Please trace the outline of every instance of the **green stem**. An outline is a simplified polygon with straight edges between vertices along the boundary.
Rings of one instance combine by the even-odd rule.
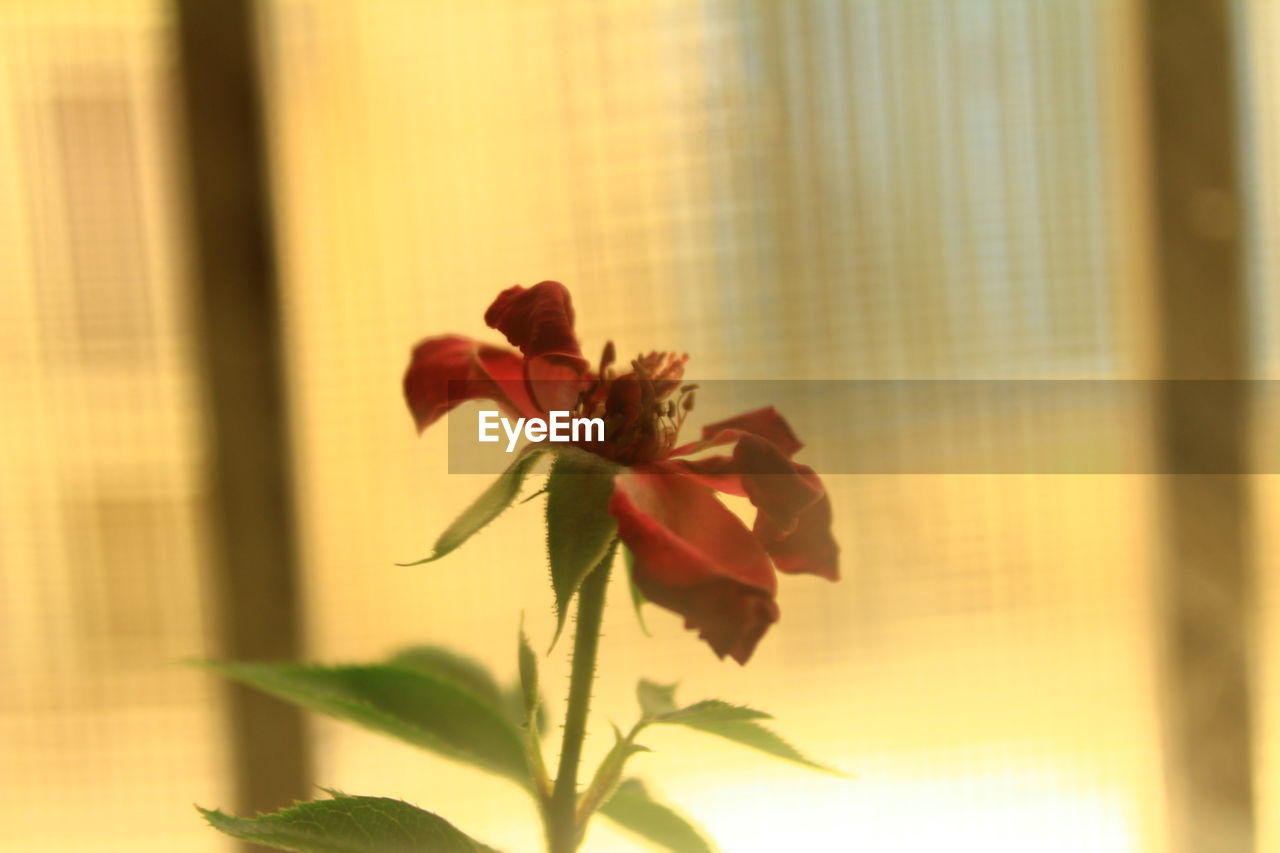
[[[587,575],[578,592],[578,605],[569,696],[558,768],[547,819],[547,831],[550,853],[575,853],[582,839],[582,827],[577,826],[577,776],[591,696],[606,592],[614,550],[612,545],[600,564]]]

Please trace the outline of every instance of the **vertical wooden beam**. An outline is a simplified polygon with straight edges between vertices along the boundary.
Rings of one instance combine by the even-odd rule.
[[[1248,391],[1243,382],[1199,383],[1178,380],[1238,380],[1248,376],[1246,294],[1240,243],[1241,205],[1231,0],[1143,0],[1150,122],[1158,340],[1157,446],[1166,472],[1209,472],[1162,477],[1162,609],[1169,803],[1176,849],[1190,853],[1251,853],[1255,847],[1250,653],[1253,594],[1249,534],[1248,440]]]
[[[190,208],[194,324],[199,338],[212,468],[212,539],[221,651],[228,659],[297,659],[301,650],[288,428],[278,286],[253,0],[176,0],[175,22],[180,59],[180,93],[186,120],[186,161]],[[241,687],[228,686],[227,698],[239,811],[246,813],[276,808],[311,794],[308,749],[302,718],[296,710]]]

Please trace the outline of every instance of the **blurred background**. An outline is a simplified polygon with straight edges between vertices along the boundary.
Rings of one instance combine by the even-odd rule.
[[[444,429],[416,438],[398,386],[412,342],[448,330],[496,340],[480,317],[498,289],[554,277],[572,288],[585,347],[687,350],[691,376],[709,379],[1151,379],[1190,376],[1279,378],[1280,167],[1280,7],[1265,0],[811,0],[470,0],[461,3],[394,0],[0,0],[0,848],[17,851],[230,851],[234,845],[203,826],[191,805],[267,808],[315,784],[409,799],[503,850],[539,849],[532,806],[511,786],[341,724],[297,718],[225,688],[181,662],[219,656],[362,660],[417,641],[456,645],[510,677],[521,611],[538,645],[552,629],[538,510],[524,506],[441,564],[404,569],[488,478],[448,474]],[[608,614],[590,760],[605,746],[606,719],[631,720],[635,678],[681,679],[687,697],[718,696],[767,708],[799,747],[857,775],[834,781],[691,733],[659,732],[635,767],[733,853],[781,849],[921,853],[935,850],[1244,853],[1280,848],[1280,668],[1270,614],[1279,601],[1280,484],[1270,476],[1173,477],[1118,475],[828,476],[845,557],[843,582],[783,578],[782,618],[746,669],[719,662],[669,614],[650,609],[647,639],[616,589]],[[1274,434],[1272,413],[1228,406],[1187,436],[1175,399],[1151,413],[1149,453],[1179,453],[1204,440],[1247,456]],[[592,853],[642,848],[602,822],[587,840]],[[568,673],[559,653],[545,661],[554,696]]]

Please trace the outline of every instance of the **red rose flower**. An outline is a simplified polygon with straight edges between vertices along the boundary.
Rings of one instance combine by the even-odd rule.
[[[528,289],[516,285],[502,292],[485,314],[487,324],[503,333],[518,352],[456,336],[429,338],[415,348],[403,382],[406,399],[420,431],[466,399],[491,399],[511,416],[539,417],[554,409],[605,420],[604,440],[579,445],[619,465],[608,509],[617,522],[617,535],[633,555],[633,582],[648,600],[682,616],[718,654],[745,663],[769,626],[778,619],[775,570],[838,579],[838,548],[831,534],[831,505],[820,480],[811,469],[791,460],[802,445],[783,418],[769,407],[705,427],[699,440],[677,446],[678,431],[694,401],[693,387],[681,384],[687,357],[655,352],[636,358],[625,372],[614,370],[614,346],[609,342],[596,369],[583,358],[574,330],[574,315],[568,290],[558,282],[544,281]],[[715,497],[717,491],[749,498],[757,513],[750,530]]]

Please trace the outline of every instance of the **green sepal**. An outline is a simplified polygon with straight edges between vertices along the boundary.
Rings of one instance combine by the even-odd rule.
[[[563,628],[571,600],[588,574],[612,555],[616,542],[616,521],[608,510],[618,466],[602,457],[570,446],[560,452],[552,466],[547,485],[546,519],[548,551],[557,622],[556,639]]]
[[[652,636],[646,624],[642,608],[648,601],[635,581],[634,566],[634,553],[628,548],[624,546],[623,551],[626,570],[632,603],[635,615],[642,632],[647,638]]]
[[[498,853],[494,849],[470,838],[441,817],[401,801],[389,798],[349,796],[335,793],[333,799],[301,803],[274,813],[248,818],[228,815],[220,811],[196,807],[212,827],[238,839],[296,853]]]
[[[508,715],[520,726],[525,726],[526,720],[525,700],[523,688],[517,680],[508,687],[504,694],[504,707]],[[540,734],[545,734],[548,728],[549,720],[546,708],[545,697],[540,695],[534,714],[533,724],[536,731]]]
[[[519,681],[523,703],[523,712],[524,724],[532,728],[537,728],[538,711],[541,704],[537,658],[524,631],[522,619],[519,635],[518,658]]]
[[[674,809],[653,799],[643,784],[638,779],[630,778],[623,781],[610,798],[600,807],[600,813],[621,827],[673,853],[716,853],[716,848],[701,829]]]
[[[531,784],[532,792],[545,821],[547,812],[552,798],[553,782],[548,773],[542,751],[540,735],[536,727],[528,726],[523,729],[523,740]]]
[[[384,664],[335,666],[331,667],[295,664],[241,663],[205,663],[206,668],[313,711],[347,721],[508,778],[527,788],[529,784],[524,747],[519,729],[507,714],[452,681],[399,665]]]
[[[547,448],[530,446],[525,448],[512,463],[437,539],[431,555],[415,562],[396,564],[402,566],[417,566],[435,561],[454,551],[493,520],[512,504],[519,494],[522,484]]]
[[[584,825],[593,813],[613,795],[619,785],[626,762],[632,756],[641,752],[649,752],[649,748],[634,742],[634,736],[638,730],[634,730],[630,735],[624,736],[615,724],[613,728],[615,743],[598,768],[586,790],[580,795],[577,811],[579,825]]]

